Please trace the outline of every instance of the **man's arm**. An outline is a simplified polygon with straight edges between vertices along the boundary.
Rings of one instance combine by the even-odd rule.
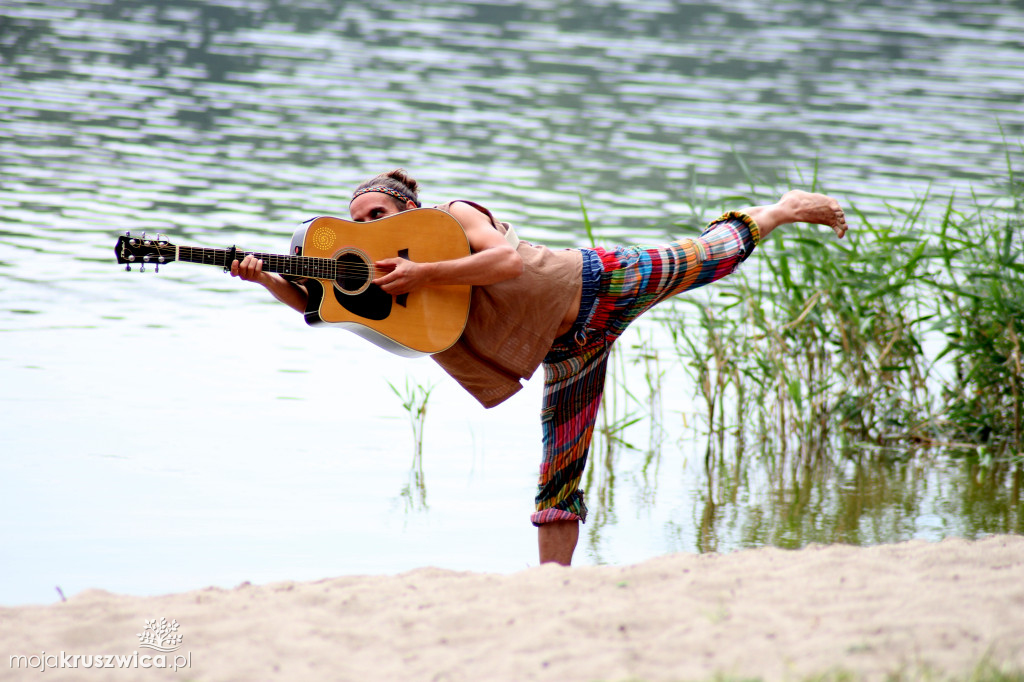
[[[385,273],[373,281],[388,293],[395,295],[408,292],[416,288],[432,284],[438,285],[453,284],[485,285],[492,284],[519,276],[523,270],[522,259],[483,213],[465,203],[453,203],[449,211],[463,226],[473,252],[471,255],[455,260],[419,263],[400,258],[390,258],[376,262],[374,266]]]
[[[308,292],[305,287],[288,281],[278,274],[263,272],[262,268],[263,262],[249,254],[240,263],[237,259],[231,263],[231,275],[247,281],[255,282],[264,286],[276,299],[300,312],[305,313],[308,297]]]

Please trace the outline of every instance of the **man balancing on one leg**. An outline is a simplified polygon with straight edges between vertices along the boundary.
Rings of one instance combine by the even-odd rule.
[[[543,457],[533,522],[538,528],[540,561],[569,565],[587,512],[580,484],[604,387],[606,365],[611,345],[637,316],[667,298],[726,276],[748,257],[758,243],[779,225],[798,222],[827,225],[842,239],[848,228],[838,201],[824,195],[791,190],[775,204],[730,212],[710,224],[699,237],[682,239],[660,246],[553,250],[506,238],[508,227],[480,205],[460,199],[437,207],[453,215],[463,225],[472,251],[470,256],[450,261],[418,263],[396,257],[374,263],[381,275],[372,282],[394,296],[434,284],[473,284],[469,322],[457,344],[432,357],[488,409],[514,394],[542,363],[545,379],[542,411]],[[369,179],[355,190],[349,208],[352,219],[360,222],[378,219],[420,206],[417,182],[401,169]],[[262,270],[262,262],[249,255],[231,265],[231,275],[264,285],[277,299],[304,313],[308,292],[301,284]]]

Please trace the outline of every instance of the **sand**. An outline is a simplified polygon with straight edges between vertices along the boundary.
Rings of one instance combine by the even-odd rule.
[[[229,590],[214,588],[157,597],[126,596],[91,590],[52,605],[0,608],[0,679],[89,680],[518,680],[712,680],[716,675],[790,681],[841,669],[863,679],[882,680],[888,672],[935,679],[967,674],[983,661],[1024,670],[1024,536],[995,536],[976,541],[913,542],[875,547],[815,546],[797,552],[768,548],[717,555],[670,555],[629,566],[565,568],[548,564],[509,575],[467,573],[428,568],[391,576],[352,576],[307,583],[245,584]],[[181,647],[162,660],[139,644],[147,619],[177,621]],[[47,669],[35,657],[33,669],[12,670],[11,656],[42,656]],[[104,665],[129,667],[85,669],[83,655],[101,654]],[[178,670],[147,667],[176,662],[187,666]]]

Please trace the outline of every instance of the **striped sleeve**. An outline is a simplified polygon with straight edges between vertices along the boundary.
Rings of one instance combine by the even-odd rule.
[[[701,262],[703,270],[714,269],[713,281],[731,272],[751,254],[760,241],[760,233],[756,222],[749,216],[741,212],[733,211],[710,223],[693,245],[697,253],[697,259]]]

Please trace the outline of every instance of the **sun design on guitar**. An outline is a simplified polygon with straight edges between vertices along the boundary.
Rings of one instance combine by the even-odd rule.
[[[312,243],[317,249],[324,250],[328,250],[334,245],[336,237],[335,232],[329,228],[325,227],[319,227],[312,236]]]

